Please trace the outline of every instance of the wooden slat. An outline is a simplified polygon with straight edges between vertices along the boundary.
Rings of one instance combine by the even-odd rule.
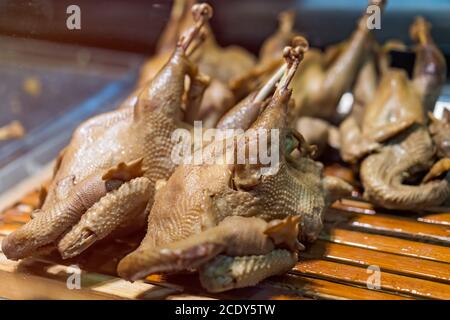
[[[30,259],[20,262],[11,261],[6,259],[4,255],[0,253],[0,296],[10,299],[160,299],[170,294],[178,292],[173,289],[164,288],[142,282],[131,283],[122,279],[95,273],[81,272],[81,289],[68,290],[66,282],[70,274],[67,266],[52,264]]]
[[[301,293],[270,285],[264,281],[256,286],[232,290],[219,293],[209,293],[204,290],[199,281],[198,274],[188,273],[190,274],[159,274],[151,275],[146,278],[146,282],[165,287],[181,289],[191,294],[204,296],[209,298],[233,300],[237,299],[242,300],[252,299],[253,300],[284,299],[289,299],[302,300],[307,299]]]
[[[337,209],[344,211],[365,214],[386,214],[388,210],[384,210],[380,208],[375,208],[372,203],[355,198],[350,199],[343,199],[339,200],[332,204],[332,208]],[[429,223],[450,225],[450,207],[434,207],[432,208],[427,208],[427,213],[418,217],[418,221]],[[413,217],[418,215],[418,212],[404,211],[398,211],[402,216]]]
[[[430,241],[441,243],[450,244],[450,228],[447,226],[430,224],[419,222],[409,219],[397,217],[389,215],[382,215],[378,214],[374,215],[370,215],[346,212],[330,208],[326,212],[325,217],[325,221],[334,225],[350,227],[375,233],[380,233],[408,238],[410,239]]]
[[[428,278],[430,280],[434,280],[450,282],[450,264],[426,260],[410,257],[401,256],[389,253],[381,252],[338,244],[321,241],[317,241],[304,253],[300,255],[303,257],[321,259],[329,259],[343,263],[347,263],[364,266],[376,265],[383,270],[396,273],[400,273],[414,277]]]
[[[364,214],[374,214],[377,212],[376,211],[374,207],[371,203],[366,202],[355,199],[342,199],[333,203],[332,208],[333,208],[345,211]]]
[[[5,224],[0,223],[0,236],[6,236],[14,231],[22,225],[22,224],[15,223]]]
[[[90,299],[95,300],[112,298],[87,290],[68,290],[64,283],[54,280],[26,274],[16,274],[9,272],[0,271],[0,296],[9,299],[60,299],[74,300],[75,299]]]
[[[178,294],[174,295],[170,295],[166,297],[166,300],[216,300],[216,299],[209,297],[202,296],[198,295],[186,294]]]
[[[367,286],[367,282],[369,275],[366,268],[357,267],[324,260],[311,260],[301,259],[299,263],[293,268],[297,272],[304,275],[313,276],[329,280],[350,283],[362,286]],[[411,295],[419,296],[423,298],[450,299],[450,285],[441,283],[399,275],[381,271],[381,276],[380,280],[381,289]]]
[[[446,225],[450,225],[450,213],[439,213],[437,214],[429,214],[418,218],[419,221],[428,223],[441,224]]]
[[[320,235],[320,238],[332,242],[358,247],[379,251],[420,258],[450,263],[450,248],[448,247],[419,242],[381,235],[372,234],[337,228],[326,230]]]
[[[24,224],[30,220],[30,212],[32,211],[26,212],[22,211],[17,208],[11,208],[6,210],[3,214],[1,218],[1,221],[6,224],[11,223]]]
[[[303,295],[317,299],[331,299],[344,300],[348,299],[363,300],[400,300],[411,299],[411,297],[402,296],[383,292],[381,291],[371,290],[353,286],[346,285],[326,280],[307,277],[293,274],[283,276],[275,277],[266,282],[271,285],[298,291],[302,293]]]

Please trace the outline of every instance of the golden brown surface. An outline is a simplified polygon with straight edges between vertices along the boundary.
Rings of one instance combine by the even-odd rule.
[[[317,49],[312,49],[307,52],[292,83],[293,92],[292,96],[295,102],[295,107],[291,111],[294,119],[302,116],[317,117],[329,120],[336,120],[336,109],[343,94],[350,90],[369,51],[372,44],[371,31],[366,26],[367,16],[365,12],[360,18],[356,29],[346,41],[333,47],[324,53]],[[293,30],[293,14],[286,12],[280,15],[280,27],[262,46],[258,64],[246,74],[232,80],[231,86],[236,95],[240,98],[245,96],[259,86],[269,74],[281,64],[280,53],[285,45],[289,45],[298,33]],[[384,2],[373,0],[383,9]]]
[[[243,164],[219,164],[207,160],[201,165],[180,165],[162,188],[158,190],[150,214],[147,234],[138,249],[123,259],[118,266],[119,275],[127,279],[135,280],[155,272],[170,272],[199,268],[202,285],[209,290],[221,291],[255,284],[270,275],[277,274],[289,269],[295,263],[297,246],[289,245],[291,252],[283,250],[292,240],[279,238],[268,230],[261,232],[267,221],[297,217],[300,221],[298,235],[291,233],[302,242],[314,241],[322,228],[322,214],[332,191],[337,191],[344,184],[337,179],[328,178],[322,179],[322,165],[310,159],[302,137],[287,128],[287,110],[291,92],[288,86],[308,44],[303,40],[304,45],[293,48],[287,46],[284,51],[288,66],[267,107],[251,126],[241,135],[237,137],[237,144],[243,142],[245,147],[254,141],[258,142],[259,136],[252,137],[251,130],[280,131],[280,141],[276,150],[280,160],[276,171],[272,164],[272,172],[264,173],[265,166],[261,163],[251,164],[248,160]],[[297,139],[298,149],[304,148],[298,159],[290,155],[294,148],[286,147],[288,139]],[[204,149],[203,157],[214,159],[216,152],[211,143]],[[223,141],[218,141],[216,148],[222,148]],[[241,227],[234,229],[232,225]]]
[[[204,97],[195,113],[191,111],[187,113],[188,121],[198,120],[202,120],[205,127],[213,127],[226,110],[233,106],[235,102],[235,98],[227,84],[230,79],[248,71],[255,63],[255,57],[249,52],[241,47],[235,46],[222,47],[217,43],[212,28],[206,23],[202,30],[202,41],[198,41],[194,44],[195,50],[190,50],[188,54],[193,62],[197,64],[201,72],[210,78],[210,85],[205,89]],[[171,16],[159,40],[155,56],[150,57],[141,70],[138,86],[142,86],[153,78],[162,65],[169,59],[168,51],[170,53],[175,47],[179,37],[192,23],[192,17],[190,13],[191,7],[198,1],[192,0],[175,0],[172,9]]]

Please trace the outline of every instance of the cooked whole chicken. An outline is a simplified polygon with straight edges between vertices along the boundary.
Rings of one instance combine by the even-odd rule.
[[[257,64],[247,72],[241,74],[229,80],[230,87],[233,91],[236,100],[240,100],[254,91],[265,82],[272,72],[284,64],[283,59],[281,57],[284,47],[290,45],[296,46],[291,43],[294,38],[299,35],[293,28],[295,21],[295,11],[284,11],[279,14],[279,26],[276,32],[265,40],[261,47],[259,54],[259,60]],[[309,52],[306,52],[304,57],[308,57]]]
[[[75,132],[70,143],[62,152],[57,162],[54,176],[41,209],[33,213],[34,218],[4,239],[2,243],[2,250],[9,259],[21,259],[57,247],[63,258],[69,258],[79,254],[98,240],[113,235],[131,231],[144,227],[147,215],[153,202],[156,181],[163,179],[167,179],[176,167],[171,160],[171,154],[174,143],[171,139],[172,132],[178,128],[187,126],[182,120],[182,105],[185,101],[188,108],[199,101],[197,95],[199,87],[205,87],[207,82],[196,66],[186,57],[186,52],[199,37],[201,28],[211,16],[211,8],[207,5],[194,5],[192,11],[196,22],[180,39],[171,57],[151,82],[145,85],[135,99],[135,93],[124,102],[125,106],[115,111],[97,116],[81,124]],[[185,93],[185,79],[187,75],[190,79],[192,84],[189,91]],[[187,101],[183,100],[184,95],[188,96]]]
[[[310,50],[305,54],[305,58],[300,65],[300,71],[292,81],[293,93],[293,98],[295,102],[295,108],[291,111],[293,120],[301,116],[317,117],[335,121],[336,109],[343,94],[350,90],[367,54],[370,50],[371,42],[371,31],[367,26],[368,15],[364,14],[360,20],[357,28],[348,40],[325,53],[317,49]],[[261,52],[260,63],[248,73],[232,81],[230,85],[238,96],[242,97],[259,85],[267,74],[278,67],[282,61],[271,56],[271,50],[281,50],[280,43],[284,42],[287,46],[297,33],[292,30],[293,22],[292,13],[284,13],[281,17],[280,30],[267,40]],[[378,5],[382,9],[387,1],[372,0],[368,5]]]
[[[203,127],[213,127],[223,113],[227,111],[235,102],[234,95],[227,85],[230,79],[248,71],[255,63],[255,59],[253,55],[239,46],[220,47],[216,40],[210,27],[207,23],[202,29],[204,41],[197,43],[195,50],[191,50],[188,54],[193,62],[197,64],[202,73],[208,75],[211,79],[209,87],[205,91],[204,96],[197,110],[191,110],[184,115],[189,123],[195,120],[203,120]],[[168,60],[168,54],[176,44],[176,40],[184,29],[191,24],[192,19],[189,13],[189,8],[198,1],[195,0],[175,0],[170,20],[163,33],[159,42],[156,55],[149,59],[142,69],[139,81],[139,85],[143,85],[153,77],[159,69],[160,65]]]
[[[364,187],[364,197],[379,206],[394,209],[420,209],[441,204],[450,197],[449,179],[434,179],[445,173],[448,168],[448,161],[440,161],[434,166],[436,159],[436,147],[428,130],[426,112],[435,103],[445,79],[445,62],[431,38],[429,26],[423,18],[418,17],[411,27],[411,36],[418,44],[416,62],[412,81],[409,79],[405,71],[392,68],[383,73],[379,84],[371,100],[366,100],[367,104],[363,107],[360,125],[353,114],[342,123],[340,128],[341,138],[341,152],[343,159],[349,162],[356,162],[362,159],[360,171],[361,180]],[[431,169],[426,178],[420,183],[420,173]],[[438,133],[432,123],[431,133],[439,141]]]
[[[434,117],[432,113],[429,113],[429,117],[431,122],[429,128],[430,133],[435,144],[437,148],[437,155],[440,157],[445,157],[450,158],[450,110],[444,109],[443,115],[442,119],[438,119]]]
[[[248,159],[242,164],[220,164],[216,161],[208,162],[216,157],[216,150],[224,148],[223,141],[214,141],[203,149],[205,163],[200,165],[188,164],[180,165],[169,179],[157,192],[154,205],[149,216],[147,234],[138,249],[127,256],[118,265],[118,275],[130,280],[136,280],[157,272],[174,272],[198,268],[202,285],[208,290],[214,292],[253,285],[269,276],[287,271],[297,262],[297,250],[303,248],[299,241],[315,241],[322,227],[322,214],[327,202],[332,201],[331,191],[349,193],[352,187],[337,178],[322,178],[322,165],[310,159],[307,147],[301,135],[287,127],[287,108],[292,93],[288,87],[303,55],[304,48],[300,46],[294,48],[285,48],[284,53],[287,64],[284,74],[267,106],[250,128],[243,127],[246,131],[236,137],[236,144],[246,148],[259,141],[261,135],[251,135],[250,131],[261,130],[265,132],[279,130],[279,148],[275,150],[279,155],[279,162],[276,170],[263,171],[268,168],[259,161],[253,164]],[[294,148],[301,149],[302,157],[295,159],[289,155]],[[269,138],[269,144],[277,142]]]
[[[259,58],[262,64],[269,63],[273,60],[280,60],[280,54],[286,46],[290,44],[292,39],[300,35],[299,33],[294,30],[295,18],[295,11],[291,10],[280,12],[279,17],[279,26],[277,31],[271,36],[265,40],[260,50],[259,54]]]

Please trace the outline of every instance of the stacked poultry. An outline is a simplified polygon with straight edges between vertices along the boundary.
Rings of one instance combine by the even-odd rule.
[[[256,60],[254,56],[243,48],[236,46],[232,46],[225,48],[219,46],[209,25],[206,23],[202,30],[202,34],[188,54],[199,69],[199,70],[210,78],[209,86],[203,88],[203,96],[197,110],[191,110],[186,113],[186,121],[202,120],[204,127],[213,127],[220,116],[236,102],[233,94],[227,84],[233,78],[247,71],[254,66]],[[176,45],[178,39],[187,28],[189,28],[193,21],[190,13],[190,9],[196,2],[196,0],[175,0],[169,22],[162,34],[158,44],[156,54],[145,63],[142,69],[138,85],[141,86],[153,78],[162,65],[166,63]]]
[[[341,155],[344,160],[351,163],[360,163],[360,171],[361,181],[364,188],[364,197],[379,206],[392,209],[421,209],[442,204],[450,198],[449,179],[437,179],[450,168],[448,156],[445,145],[449,143],[448,118],[440,121],[431,116],[432,124],[428,127],[427,111],[432,110],[446,78],[446,67],[444,57],[432,40],[429,24],[419,16],[412,25],[410,32],[412,38],[416,43],[416,59],[412,79],[409,79],[404,70],[387,67],[382,69],[378,80],[376,74],[373,70],[374,64],[369,57],[361,73],[366,89],[355,88],[355,99],[358,105],[340,126],[341,146]],[[422,176],[430,169],[429,175]]]
[[[147,228],[146,236],[138,248],[120,261],[117,272],[121,277],[133,281],[157,272],[198,271],[202,285],[209,291],[220,291],[253,285],[270,276],[286,272],[295,265],[300,249],[317,238],[321,230],[324,210],[335,200],[350,195],[354,187],[338,178],[323,175],[323,165],[313,159],[330,143],[341,151],[342,159],[359,167],[365,197],[376,205],[397,209],[423,208],[443,203],[450,198],[449,178],[442,178],[450,167],[450,116],[439,119],[425,113],[432,110],[445,79],[445,61],[432,40],[429,25],[419,17],[411,27],[411,36],[417,43],[417,56],[413,79],[409,79],[404,71],[390,68],[386,49],[375,42],[367,25],[368,16],[363,14],[356,30],[348,40],[325,51],[310,49],[306,40],[293,30],[294,14],[287,11],[280,16],[280,29],[263,44],[258,61],[250,53],[238,47],[221,48],[216,42],[208,21],[212,16],[212,7],[187,0],[176,0],[169,23],[159,40],[157,52],[144,66],[136,89],[117,110],[97,116],[81,124],[58,159],[50,186],[42,191],[42,204],[29,222],[3,240],[2,250],[9,259],[21,259],[57,250],[63,259],[78,256],[99,240],[117,238]],[[223,139],[186,148],[203,154],[205,161],[174,163],[173,156],[177,143],[173,134],[182,128],[193,133],[193,123],[199,120],[218,130],[238,130],[229,145]],[[265,144],[278,161],[275,166],[250,158],[252,146]],[[336,112],[340,99],[349,90],[354,96],[353,109],[343,122]],[[245,161],[228,163],[223,157],[240,148],[245,151]],[[384,7],[383,0],[370,3]]]

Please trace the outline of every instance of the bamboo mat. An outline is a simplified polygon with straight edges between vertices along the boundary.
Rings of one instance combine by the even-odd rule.
[[[248,299],[450,299],[450,208],[434,208],[422,213],[384,211],[376,209],[369,203],[356,199],[347,199],[337,202],[326,212],[324,229],[318,241],[308,247],[300,256],[299,262],[288,274],[270,278],[255,287],[234,290],[218,294],[207,293],[201,287],[196,274],[153,275],[142,281],[131,283],[116,277],[115,268],[120,258],[135,248],[141,235],[106,243],[99,243],[78,258],[62,261],[56,254],[37,259],[27,259],[20,262],[9,261],[0,252],[0,297],[12,299]],[[37,204],[37,186],[48,178],[42,174],[20,185],[20,192],[16,190],[0,200],[0,234],[0,241],[8,234],[30,219],[29,214]],[[73,271],[71,265],[78,265],[81,269],[81,289],[67,289],[67,280]],[[367,279],[379,279],[379,283]]]

